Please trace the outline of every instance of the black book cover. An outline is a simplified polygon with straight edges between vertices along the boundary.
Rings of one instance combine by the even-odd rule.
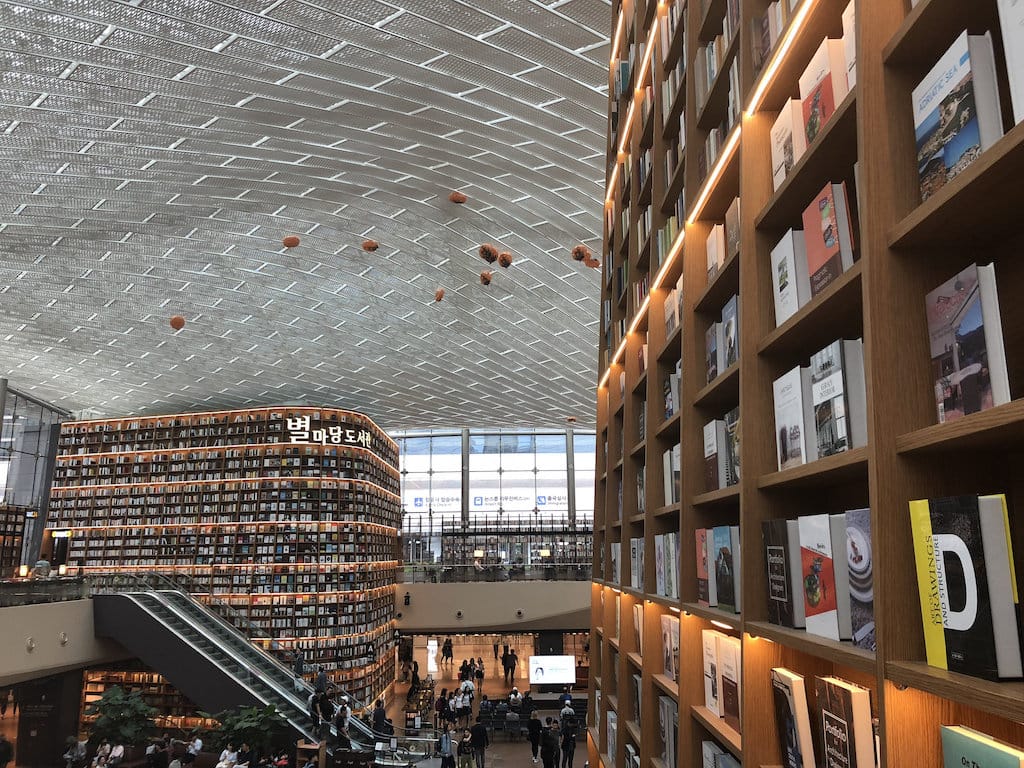
[[[794,627],[794,614],[793,595],[790,588],[790,571],[793,553],[788,552],[788,532],[786,519],[775,519],[762,522],[767,572],[768,598],[768,618],[771,623],[788,627]]]
[[[796,717],[790,697],[790,692],[785,682],[772,674],[772,683],[776,725],[782,759],[783,768],[803,768],[803,757],[800,747],[797,729]]]

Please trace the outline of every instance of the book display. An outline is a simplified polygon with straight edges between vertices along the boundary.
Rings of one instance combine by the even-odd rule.
[[[27,507],[7,505],[0,505],[0,577],[7,578],[15,575],[21,562],[22,556],[22,547],[26,516],[32,509]]]
[[[943,765],[943,726],[979,732],[982,739],[1024,750],[1024,679],[1021,674],[1021,575],[1024,571],[1024,305],[1012,300],[1024,285],[1024,221],[1019,214],[1024,154],[1021,59],[1024,12],[1019,0],[906,0],[612,0],[609,109],[615,129],[608,135],[601,324],[599,354],[592,643],[605,666],[591,686],[607,711],[619,703],[623,679],[640,687],[638,754],[641,766]],[[621,736],[611,745],[603,715],[589,733],[590,765],[623,768],[627,757]],[[613,595],[644,610],[613,638]],[[673,703],[679,721],[668,756],[659,697]],[[637,570],[608,562],[632,556],[621,543],[643,539],[647,555]],[[678,654],[667,659],[665,638],[678,621]],[[722,652],[721,636],[737,640],[737,662]]]
[[[157,573],[169,578],[237,624],[255,643],[272,650],[286,661],[293,649],[302,648],[309,666],[322,665],[338,684],[364,701],[385,693],[394,679],[393,624],[400,508],[396,445],[383,431],[362,414],[330,409],[288,407],[62,423],[46,534],[54,541],[66,539],[68,574],[94,575],[127,572]]]

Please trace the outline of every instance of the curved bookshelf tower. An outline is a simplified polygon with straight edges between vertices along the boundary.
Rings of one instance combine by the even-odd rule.
[[[238,625],[256,643],[287,660],[294,648],[302,648],[308,665],[322,664],[335,681],[364,702],[384,694],[394,679],[393,626],[400,507],[396,444],[371,419],[359,413],[327,408],[276,407],[62,423],[47,526],[55,546],[66,547],[64,559],[70,574],[158,573],[169,577]]]

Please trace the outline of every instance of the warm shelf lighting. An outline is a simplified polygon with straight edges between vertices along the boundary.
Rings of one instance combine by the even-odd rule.
[[[734,630],[734,627],[724,622],[719,621],[715,620],[711,620],[710,623],[715,626],[725,630],[730,631]]]
[[[552,554],[551,553],[549,549],[541,549],[539,553],[541,557],[548,557]]]
[[[610,61],[610,66],[615,62],[615,55],[618,51],[621,43],[621,40],[625,25],[625,14],[620,8],[620,11],[612,43],[611,51],[613,55]]]
[[[645,297],[639,308],[636,312],[633,320],[628,330],[628,334],[632,334],[635,333],[639,325],[644,318],[648,310],[650,295],[649,293]]]
[[[669,606],[669,610],[673,612],[678,614],[680,613],[680,609],[675,607]],[[686,613],[687,616],[690,613]]]
[[[652,290],[660,288],[663,283],[675,260],[681,252],[685,237],[685,229],[680,229],[673,244],[652,285]]]
[[[705,181],[694,207],[693,211],[687,220],[687,224],[693,224],[698,218],[702,212],[703,208],[723,173],[733,153],[738,145],[742,126],[738,123],[733,128],[722,151],[711,172]]]
[[[484,557],[484,551],[480,549],[475,549],[473,552],[473,557],[476,558],[480,558]]]
[[[25,578],[29,575],[29,567],[26,563],[19,566],[18,573],[20,577]]]
[[[762,104],[764,96],[799,32],[805,22],[817,0],[804,0],[789,24],[787,31],[772,57],[767,68],[763,72],[748,102],[745,112],[746,116],[752,116]]]
[[[77,491],[97,489],[132,488],[140,488],[197,485],[226,484],[275,482],[288,483],[304,482],[323,483],[337,482],[342,483],[355,483],[377,489],[383,494],[400,501],[402,497],[372,482],[358,478],[283,476],[261,476],[242,478],[221,478],[210,480],[190,480],[137,483],[100,483],[84,485],[71,485],[53,486],[52,491]]]

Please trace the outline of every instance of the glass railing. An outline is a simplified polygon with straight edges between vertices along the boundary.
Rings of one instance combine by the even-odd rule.
[[[399,572],[400,583],[455,583],[478,582],[531,581],[591,581],[592,566],[590,562],[585,563],[545,564],[524,566],[508,565],[474,565],[406,564]]]
[[[88,583],[80,577],[60,577],[43,579],[19,579],[0,581],[0,607],[6,607],[75,600],[87,598],[90,592]]]

